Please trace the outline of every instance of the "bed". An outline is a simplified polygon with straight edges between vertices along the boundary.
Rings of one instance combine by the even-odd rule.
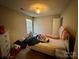
[[[47,43],[39,43],[33,46],[31,46],[31,49],[41,52],[47,54],[51,56],[54,56],[55,54],[56,49],[61,49],[66,50],[67,45],[67,43],[68,45],[67,40],[59,40],[53,39],[49,39],[49,42]]]
[[[60,30],[60,36],[61,38],[57,39],[55,38],[53,39],[53,38],[46,37],[46,39],[49,39],[49,42],[48,43],[42,43],[41,42],[33,46],[31,46],[31,49],[35,50],[35,51],[38,51],[42,53],[50,55],[50,56],[54,56],[58,54],[59,55],[62,54],[62,56],[65,54],[66,55],[68,54],[64,52],[67,52],[68,49],[69,49],[69,42],[68,41],[69,41],[69,35],[68,32],[64,28],[61,28],[61,30]],[[60,52],[61,50],[62,52]],[[64,54],[63,53],[64,53]]]

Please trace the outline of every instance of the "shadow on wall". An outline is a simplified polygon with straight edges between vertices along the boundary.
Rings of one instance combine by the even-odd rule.
[[[69,52],[72,56],[74,50],[75,42],[75,36],[73,35],[67,30],[68,31],[70,36],[69,37]]]

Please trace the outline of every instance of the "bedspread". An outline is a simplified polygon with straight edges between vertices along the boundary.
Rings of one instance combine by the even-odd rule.
[[[31,46],[31,49],[44,53],[49,55],[54,56],[55,52],[55,49],[67,49],[65,48],[69,45],[68,44],[67,40],[59,40],[53,39],[49,39],[49,42],[47,43],[39,43],[33,46]]]

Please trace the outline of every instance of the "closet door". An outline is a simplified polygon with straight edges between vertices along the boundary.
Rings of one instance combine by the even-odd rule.
[[[59,36],[59,33],[58,33],[61,22],[61,18],[53,18],[52,29],[52,35],[55,36]]]

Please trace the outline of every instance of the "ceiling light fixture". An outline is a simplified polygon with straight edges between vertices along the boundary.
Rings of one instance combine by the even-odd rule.
[[[38,15],[40,13],[40,9],[38,8],[37,7],[35,11]]]
[[[48,7],[46,5],[39,3],[34,4],[30,5],[29,9],[28,10],[32,12],[33,12],[33,14],[37,15],[42,14],[46,12],[48,12]]]

